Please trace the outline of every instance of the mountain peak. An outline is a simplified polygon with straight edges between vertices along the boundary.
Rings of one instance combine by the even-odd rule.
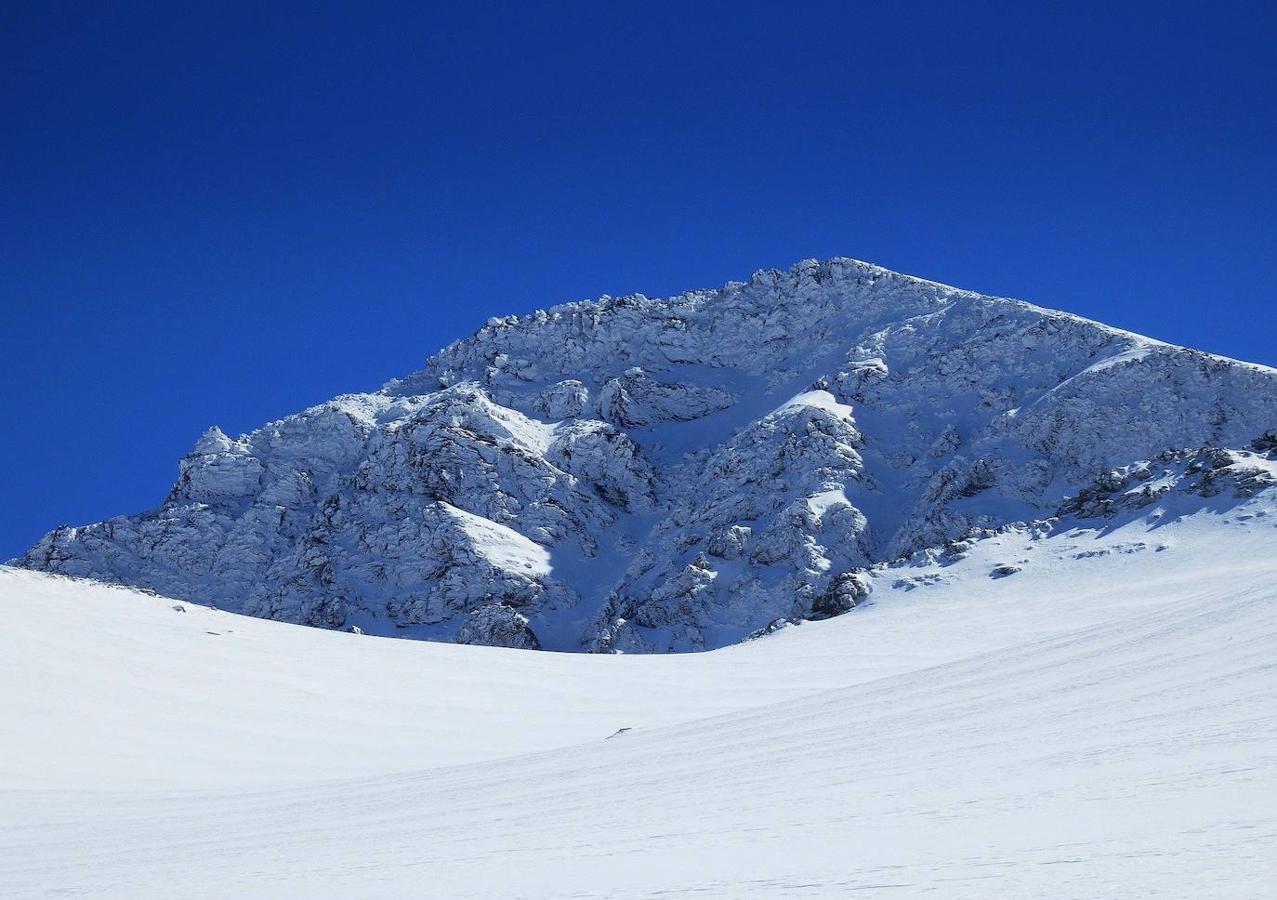
[[[209,427],[197,441],[192,449],[191,454],[208,454],[224,452],[230,449],[231,441],[218,425],[214,425]]]
[[[178,483],[157,512],[52,532],[19,561],[28,567],[116,581],[270,618],[419,638],[572,650],[692,650],[737,641],[777,621],[828,617],[864,602],[865,571],[1019,521],[1048,520],[1103,473],[1192,447],[1243,448],[1277,424],[1277,371],[1172,346],[1065,313],[966,291],[845,257],[756,271],[749,279],[657,300],[640,294],[568,303],[522,316],[497,317],[429,358],[422,369],[371,394],[346,395],[232,440],[212,428],[181,463]]]

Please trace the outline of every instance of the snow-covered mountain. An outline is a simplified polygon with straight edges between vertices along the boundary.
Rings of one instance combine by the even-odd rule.
[[[847,259],[830,259],[662,300],[635,296],[571,303],[526,316],[499,318],[375,393],[346,395],[236,438],[211,428],[180,463],[179,479],[162,505],[147,513],[51,532],[15,564],[151,589],[168,596],[271,619],[381,634],[526,648],[644,651],[695,650],[724,646],[782,622],[832,617],[862,602],[883,565],[960,555],[963,542],[1021,522],[1049,532],[1080,516],[1101,516],[1172,492],[1198,506],[1237,501],[1269,483],[1277,407],[1277,370],[1185,349],[1018,301],[982,296]]]
[[[1272,892],[1277,815],[1259,799],[1277,792],[1277,371],[1172,346],[1016,301],[982,297],[842,259],[665,300],[606,299],[491,323],[376,393],[342,397],[235,439],[211,429],[183,461],[172,493],[154,512],[51,533],[18,562],[31,571],[0,567],[0,882],[7,896],[596,898],[845,896],[1262,897]],[[398,641],[289,626],[261,618],[472,644],[595,650],[718,650],[700,655],[560,654]],[[167,597],[60,575],[83,576],[151,589]]]

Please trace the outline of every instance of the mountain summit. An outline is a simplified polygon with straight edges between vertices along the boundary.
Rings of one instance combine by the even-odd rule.
[[[14,564],[141,587],[186,600],[272,619],[418,638],[555,650],[680,651],[722,647],[780,622],[835,616],[865,600],[873,567],[955,551],[955,542],[1016,523],[1102,515],[1173,488],[1210,498],[1217,471],[1240,491],[1272,466],[1248,467],[1247,459],[1272,456],[1277,418],[1277,370],[1189,350],[1015,300],[992,298],[840,258],[755,273],[749,280],[665,299],[632,296],[571,303],[524,316],[497,318],[375,393],[345,395],[233,439],[213,427],[180,462],[177,483],[156,510],[81,527],[60,526]]]

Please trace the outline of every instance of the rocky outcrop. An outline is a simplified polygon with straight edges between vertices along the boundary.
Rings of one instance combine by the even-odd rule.
[[[533,650],[541,649],[541,645],[524,615],[509,606],[494,604],[476,608],[465,616],[456,637],[458,643]]]
[[[735,398],[725,390],[684,383],[657,381],[637,366],[626,371],[622,376],[609,379],[603,384],[599,392],[598,410],[600,418],[620,426],[632,428],[657,423],[690,421],[731,406]]]
[[[1252,450],[1231,450],[1220,448],[1207,448],[1163,452],[1150,460],[1105,472],[1060,506],[1058,516],[1084,519],[1109,518],[1121,512],[1147,508],[1164,499],[1211,498],[1222,496],[1234,499],[1245,499],[1262,490],[1277,486],[1277,446],[1271,447],[1263,437],[1251,443]]]

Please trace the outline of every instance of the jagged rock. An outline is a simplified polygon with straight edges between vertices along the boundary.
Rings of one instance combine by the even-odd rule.
[[[1173,492],[1207,498],[1228,494],[1236,498],[1245,498],[1257,491],[1277,485],[1277,451],[1231,450],[1220,448],[1200,448],[1193,450],[1167,451],[1157,455],[1152,461],[1140,462],[1103,473],[1076,494],[1062,503],[1057,514],[1087,519],[1111,517],[1124,510],[1138,510]],[[1252,442],[1250,447],[1264,446],[1262,440]]]
[[[581,382],[571,378],[551,385],[541,392],[535,404],[536,410],[552,420],[558,420],[577,417],[584,411],[589,401],[589,389]]]
[[[1269,430],[1251,443],[1250,449],[1257,453],[1277,453],[1277,427]]]
[[[780,618],[769,623],[764,627],[757,630],[748,635],[747,640],[755,640],[759,638],[768,636],[792,625],[799,624],[801,620],[793,618]]]
[[[473,609],[463,620],[456,637],[456,643],[526,649],[541,649],[541,645],[524,615],[509,606],[494,604]]]
[[[723,559],[732,560],[739,558],[744,552],[752,535],[752,530],[749,526],[733,525],[710,536],[706,542],[706,549],[709,554]]]
[[[857,606],[861,600],[868,596],[870,591],[870,580],[864,572],[846,572],[834,578],[826,589],[813,600],[806,618],[814,620],[826,619],[846,613]]]
[[[653,507],[658,481],[657,474],[638,446],[628,435],[603,422],[585,420],[561,427],[545,451],[547,460],[565,471],[569,471],[600,498],[624,511],[642,511]]]
[[[735,400],[731,394],[720,389],[684,383],[668,383],[654,380],[642,368],[634,367],[618,377],[610,379],[603,384],[598,402],[599,414],[602,419],[624,427],[634,427],[656,423],[690,421],[731,406]]]
[[[846,258],[757,272],[749,280],[669,298],[609,297],[496,319],[430,358],[422,369],[373,393],[343,396],[235,438],[211,428],[182,460],[169,497],[149,512],[51,532],[15,563],[32,568],[122,583],[238,612],[336,629],[355,619],[370,633],[437,640],[539,640],[551,649],[635,652],[706,649],[745,638],[774,622],[836,614],[862,599],[837,579],[877,563],[927,554],[943,563],[961,556],[964,538],[1051,516],[1103,517],[1175,503],[1219,504],[1274,484],[1277,411],[1277,371],[1153,341],[1071,315],[951,288]]]

